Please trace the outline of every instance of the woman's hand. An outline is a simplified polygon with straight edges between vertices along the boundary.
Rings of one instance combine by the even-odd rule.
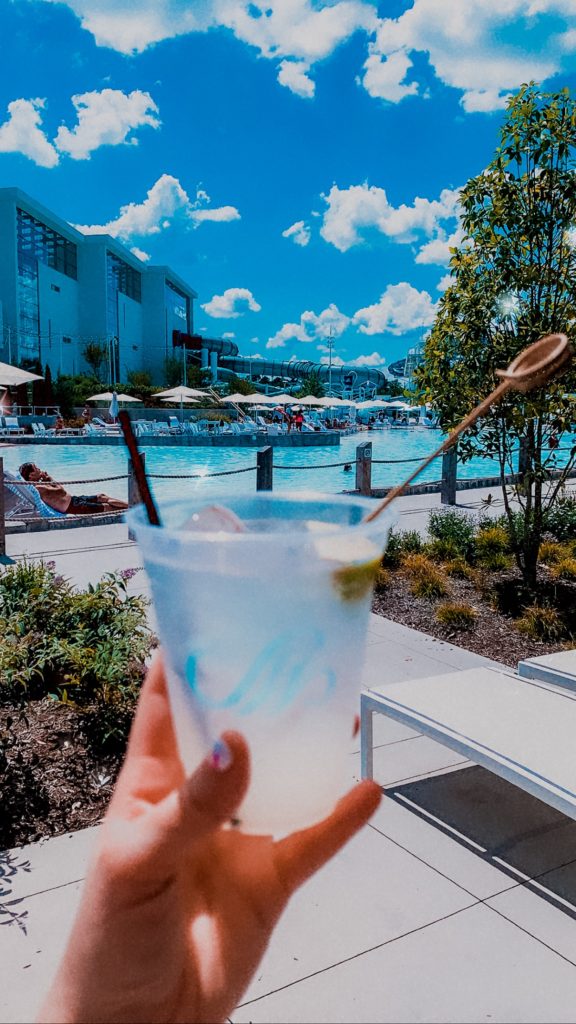
[[[191,778],[185,780],[172,728],[162,662],[158,657],[153,664],[143,688],[124,765],[100,835],[97,851],[85,884],[83,896],[63,960],[38,1018],[42,1024],[145,1022],[223,1022],[238,1004],[267,946],[272,930],[292,893],[339,850],[369,819],[382,797],[378,785],[362,782],[344,796],[328,819],[276,842],[265,836],[251,836],[223,827],[238,807],[249,784],[249,752],[241,735],[227,732],[224,739],[231,757],[206,759]]]

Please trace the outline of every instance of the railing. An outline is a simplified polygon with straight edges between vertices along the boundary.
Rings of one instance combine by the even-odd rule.
[[[256,465],[209,473],[147,473],[149,480],[203,480],[249,473],[256,473],[256,491],[273,491],[274,472],[320,470],[355,465],[349,460],[339,462],[308,465],[278,465],[273,462],[274,449],[270,445],[257,450]],[[372,488],[372,465],[410,464],[421,462],[421,458],[395,459],[372,459],[372,442],[364,442],[356,447],[355,468],[355,490],[364,496],[381,495],[391,488]],[[458,486],[457,470],[458,460],[457,449],[454,448],[436,458],[441,459],[440,480],[406,489],[408,493],[424,489],[440,491],[441,504],[455,505]],[[127,473],[111,476],[78,480],[60,481],[64,486],[93,484],[128,480],[128,502],[130,506],[140,503],[140,495],[132,463],[128,460]],[[6,527],[3,459],[0,457],[0,562],[6,561]],[[493,486],[497,480],[483,478],[461,480],[459,485],[469,487],[487,485]],[[115,513],[104,512],[78,516],[84,524],[88,521],[97,522]],[[510,476],[510,481],[521,479],[525,457],[520,449],[518,472]],[[35,517],[26,517],[26,522],[58,522],[39,515]],[[31,482],[19,481],[19,486],[36,486]],[[557,448],[558,452],[572,449]],[[145,453],[141,457],[145,462]]]

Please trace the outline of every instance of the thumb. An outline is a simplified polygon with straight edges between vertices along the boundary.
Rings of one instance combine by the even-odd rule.
[[[153,809],[148,820],[150,843],[164,858],[178,855],[192,844],[203,839],[233,817],[247,790],[250,776],[250,759],[248,747],[243,737],[235,732],[226,732],[210,754],[180,788],[172,792]]]

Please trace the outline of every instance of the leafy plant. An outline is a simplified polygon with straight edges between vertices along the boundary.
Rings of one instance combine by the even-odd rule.
[[[552,573],[556,578],[569,581],[576,581],[576,558],[572,557],[565,557],[557,562],[552,569]]]
[[[522,617],[515,622],[519,631],[533,639],[551,643],[563,639],[565,628],[561,617],[557,611],[551,607],[534,604],[525,609]]]
[[[439,606],[436,612],[436,619],[442,624],[448,627],[458,630],[463,630],[470,629],[475,623],[477,617],[477,613],[471,605],[465,603],[453,602],[445,602]]]
[[[576,320],[576,251],[570,233],[576,220],[575,158],[576,148],[576,105],[568,89],[546,94],[531,82],[509,99],[495,155],[485,170],[467,182],[461,193],[463,242],[451,251],[451,283],[440,300],[438,315],[425,346],[423,367],[417,372],[417,381],[439,412],[442,427],[452,427],[493,388],[496,368],[506,367],[523,348],[544,335],[563,331]],[[494,405],[458,444],[462,459],[478,455],[497,459],[513,554],[527,586],[535,593],[539,546],[567,477],[576,460],[576,447],[572,447],[567,459],[557,457],[557,438],[572,427],[575,372],[530,393],[510,392],[501,403]],[[520,467],[518,482],[511,487],[507,478]]]
[[[481,561],[488,556],[510,552],[510,536],[508,530],[499,525],[493,525],[480,530],[476,533],[475,540],[476,558]]]
[[[100,582],[83,590],[74,590],[68,582],[55,574],[53,563],[35,563],[23,561],[0,572],[0,699],[11,700],[22,696],[29,700],[50,695],[108,722],[102,737],[124,737],[144,673],[145,663],[155,639],[146,622],[147,601],[141,597],[128,595],[126,586],[129,570],[122,573],[105,575]]]
[[[467,563],[465,559],[461,557],[457,557],[445,563],[443,567],[446,574],[452,577],[474,581],[476,577],[476,571]]]
[[[381,565],[376,576],[375,585],[375,591],[378,592],[387,589],[391,582],[391,575],[389,571]]]
[[[576,539],[576,499],[564,496],[558,500],[554,506],[547,510],[545,517],[545,528],[560,541]]]
[[[473,520],[466,513],[451,509],[445,509],[438,511],[432,511],[429,517],[428,530],[434,540],[451,543],[452,551],[465,557],[473,550],[475,528]]]
[[[403,568],[410,580],[410,590],[414,596],[429,599],[447,595],[448,589],[445,577],[427,556],[420,554],[406,555],[403,564]]]
[[[573,554],[572,548],[568,545],[553,541],[546,540],[541,543],[539,551],[539,561],[548,565],[553,565],[567,558],[571,558]]]
[[[87,342],[82,351],[82,355],[85,361],[88,365],[96,378],[100,379],[102,365],[107,361],[109,354],[107,346],[96,342]]]
[[[427,550],[432,558],[440,562],[453,561],[462,557],[460,546],[452,539],[436,539],[427,544]]]

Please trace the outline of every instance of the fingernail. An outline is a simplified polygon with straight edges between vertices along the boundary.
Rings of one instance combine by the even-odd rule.
[[[220,739],[214,745],[212,751],[210,760],[212,766],[216,771],[223,772],[230,768],[233,759],[231,751],[229,747],[224,740]]]

